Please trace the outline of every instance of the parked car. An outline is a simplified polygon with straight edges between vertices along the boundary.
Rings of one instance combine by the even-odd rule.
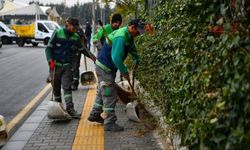
[[[6,25],[2,22],[0,20],[0,35],[2,44],[10,44],[14,41],[15,41],[16,36],[15,31],[11,29]]]

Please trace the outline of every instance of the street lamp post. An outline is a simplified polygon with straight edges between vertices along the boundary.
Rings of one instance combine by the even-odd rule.
[[[96,27],[95,20],[96,20],[95,13],[95,7],[96,3],[95,0],[93,0],[92,11],[92,35],[91,35],[93,38],[95,31]],[[95,47],[93,47],[94,49],[95,52]]]
[[[105,2],[104,4],[101,0],[100,4],[100,8],[101,20],[104,25],[105,23]]]

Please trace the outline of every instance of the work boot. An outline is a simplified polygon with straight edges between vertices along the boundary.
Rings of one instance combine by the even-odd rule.
[[[76,119],[80,119],[81,117],[81,113],[77,113],[77,111],[76,111],[73,109],[69,111],[67,111],[72,118]]]
[[[111,123],[113,124],[108,124],[104,125],[104,130],[107,131],[111,131],[115,132],[124,131],[124,127],[122,127],[115,123]]]
[[[89,121],[94,122],[100,123],[103,124],[104,123],[104,119],[99,115],[101,114],[90,114],[88,118]]]
[[[46,80],[46,83],[51,83],[51,79],[52,80],[50,76],[51,75],[49,75]]]

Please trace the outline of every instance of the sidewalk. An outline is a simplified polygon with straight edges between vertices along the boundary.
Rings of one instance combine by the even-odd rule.
[[[122,132],[104,132],[102,125],[95,123],[87,121],[87,118],[94,102],[95,97],[96,87],[92,86],[86,87],[80,86],[78,90],[73,92],[73,97],[75,108],[78,112],[82,112],[81,120],[72,120],[68,122],[54,122],[47,118],[47,104],[51,97],[50,93],[45,99],[38,107],[30,116],[13,135],[2,149],[5,150],[53,150],[71,150],[69,149],[76,150],[104,150],[161,150],[161,145],[158,141],[156,136],[155,131],[149,131],[142,135],[137,135],[138,131],[141,127],[141,123],[136,123],[128,120],[125,113],[125,105],[117,102],[116,111],[118,119],[117,123],[124,126],[125,130]],[[93,70],[93,64],[90,68]]]

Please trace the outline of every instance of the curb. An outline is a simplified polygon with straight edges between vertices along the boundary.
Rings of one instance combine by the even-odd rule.
[[[9,136],[12,136],[15,132],[20,126],[34,111],[41,103],[44,99],[48,95],[51,90],[51,88],[49,84],[47,84],[31,101],[15,116],[7,125],[7,131]]]

